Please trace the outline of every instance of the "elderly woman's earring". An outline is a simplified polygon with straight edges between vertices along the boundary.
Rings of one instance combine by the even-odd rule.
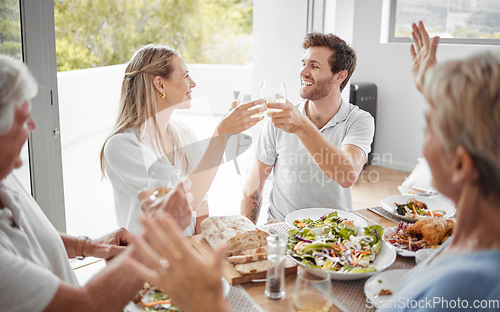
[[[164,97],[165,99],[165,95],[166,96],[163,92],[160,97],[163,99]]]

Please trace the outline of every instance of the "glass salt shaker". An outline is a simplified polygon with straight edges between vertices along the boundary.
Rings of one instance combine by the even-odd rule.
[[[287,241],[286,237],[281,235],[271,235],[267,237],[267,261],[268,265],[267,270],[266,284],[265,295],[271,299],[281,299],[285,297],[284,269],[285,263],[285,253]]]

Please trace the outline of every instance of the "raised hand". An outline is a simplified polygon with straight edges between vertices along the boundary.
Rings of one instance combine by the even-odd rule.
[[[255,100],[255,101],[240,105],[229,112],[224,118],[218,127],[218,132],[220,136],[226,135],[230,135],[237,134],[241,132],[250,128],[258,122],[262,120],[264,117],[258,115],[266,110],[266,106],[260,104],[264,104],[264,100]]]
[[[414,43],[410,46],[410,51],[412,59],[412,73],[415,85],[422,94],[426,72],[437,64],[436,53],[439,41],[439,37],[434,37],[431,41],[422,21],[417,24],[413,23],[412,26],[412,36]]]

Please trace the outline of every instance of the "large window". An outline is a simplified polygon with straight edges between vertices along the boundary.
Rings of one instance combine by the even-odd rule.
[[[419,1],[409,0],[391,0],[391,24],[389,37],[392,42],[409,42],[411,39],[411,24],[414,22],[423,21],[431,36],[440,36],[441,42],[446,43],[495,44],[500,44],[500,1],[494,0],[423,0]]]

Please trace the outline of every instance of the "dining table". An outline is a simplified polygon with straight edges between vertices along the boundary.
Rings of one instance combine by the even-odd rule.
[[[226,295],[234,310],[238,312],[259,312],[266,311],[271,312],[294,311],[292,300],[294,286],[297,274],[295,273],[285,275],[285,288],[286,294],[283,299],[273,300],[266,297],[264,293],[265,289],[265,278],[259,279],[233,286],[229,286],[229,290]],[[358,280],[348,281],[331,280],[333,292],[333,305],[329,311],[375,311],[376,309],[366,301],[364,293],[364,284],[368,278]],[[379,206],[358,210],[350,212],[364,219],[368,225],[378,224],[385,228],[394,227],[400,221],[388,214],[384,213],[384,209]],[[92,276],[105,267],[105,262],[100,259],[88,258],[84,260],[74,261],[73,266],[76,274],[82,284],[85,284]],[[402,257],[398,255],[394,263],[385,270],[398,269],[411,269],[415,264],[415,259],[412,257]],[[282,234],[290,229],[288,225],[284,223],[274,223],[257,226],[258,228],[272,233],[277,228]],[[198,241],[204,238],[200,235],[191,236],[192,241]],[[299,265],[298,271],[302,268]],[[126,309],[123,311],[132,311]]]
[[[231,287],[232,288],[238,288],[240,292],[243,291],[253,300],[254,308],[248,303],[246,304],[252,308],[246,309],[241,309],[238,305],[239,303],[233,304],[234,311],[262,311],[277,312],[294,311],[292,300],[293,291],[297,274],[288,274],[285,278],[285,288],[286,294],[283,299],[275,300],[267,298],[264,293],[265,289],[265,280],[254,281]],[[330,312],[335,311],[374,311],[376,310],[373,304],[369,304],[364,294],[364,284],[368,278],[352,281],[343,281],[331,280],[334,294],[333,306],[331,307]],[[398,220],[389,220],[390,216],[382,216],[382,209],[367,208],[367,209],[356,210],[352,212],[366,220],[369,224],[378,224],[385,228],[393,227],[397,225]],[[387,270],[394,269],[411,269],[415,264],[415,259],[411,257],[402,257],[398,255],[395,261]]]

